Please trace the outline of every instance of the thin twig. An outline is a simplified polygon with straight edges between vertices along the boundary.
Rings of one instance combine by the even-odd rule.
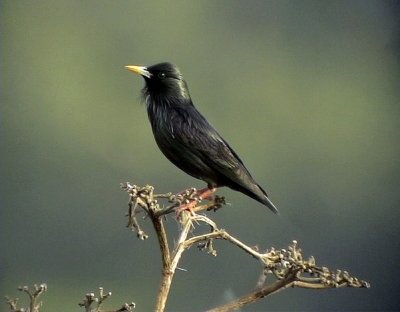
[[[110,292],[105,293],[103,287],[99,287],[99,293],[97,297],[93,292],[89,293],[86,294],[84,299],[79,303],[78,304],[79,306],[84,308],[86,312],[133,312],[135,308],[136,304],[134,302],[128,303],[124,303],[121,308],[120,308],[116,310],[111,310],[105,311],[100,309],[105,300],[106,300],[113,294]]]
[[[293,273],[284,279],[276,281],[272,284],[266,286],[261,289],[248,294],[232,301],[227,304],[208,310],[207,312],[223,312],[234,311],[239,309],[248,304],[253,303],[267,296],[287,288],[292,286],[295,273]]]

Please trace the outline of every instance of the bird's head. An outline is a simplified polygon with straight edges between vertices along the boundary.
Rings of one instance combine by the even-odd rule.
[[[143,90],[145,97],[149,96],[154,99],[163,98],[185,99],[190,100],[189,90],[177,66],[166,62],[165,63],[161,63],[147,67],[143,66],[124,66],[129,70],[140,75],[144,78],[146,84],[144,90]]]

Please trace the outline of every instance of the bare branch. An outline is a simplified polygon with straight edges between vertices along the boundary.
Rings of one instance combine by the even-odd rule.
[[[369,288],[368,283],[351,276],[348,272],[339,270],[333,271],[325,267],[318,267],[313,257],[305,259],[295,240],[287,249],[278,249],[272,248],[263,253],[245,244],[224,230],[219,228],[217,224],[207,216],[198,214],[203,211],[216,210],[226,204],[224,198],[217,196],[205,204],[201,204],[202,198],[198,196],[195,188],[191,188],[182,193],[175,195],[171,193],[161,194],[154,194],[154,188],[148,185],[141,187],[125,182],[120,187],[130,195],[128,218],[129,216],[128,227],[132,230],[137,232],[139,238],[143,239],[145,235],[141,229],[136,218],[139,206],[151,220],[157,235],[162,257],[163,275],[156,306],[156,310],[161,312],[165,310],[167,299],[174,275],[184,251],[195,245],[201,250],[205,250],[216,257],[217,253],[213,243],[217,239],[223,239],[236,246],[263,264],[264,268],[262,275],[258,281],[256,290],[227,304],[210,310],[216,312],[236,310],[269,295],[290,287],[296,287],[314,289],[320,289],[344,287]],[[174,249],[170,249],[165,227],[163,221],[165,216],[175,211],[182,205],[186,205],[195,202],[195,207],[188,212],[184,211],[177,217],[177,221],[182,225]],[[192,229],[203,224],[209,227],[209,231],[199,235],[189,237]],[[264,285],[267,275],[275,276],[275,281],[268,285]],[[156,199],[164,199],[170,204],[165,207],[161,207]]]

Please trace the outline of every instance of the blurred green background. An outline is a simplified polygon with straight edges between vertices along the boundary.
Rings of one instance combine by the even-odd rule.
[[[84,294],[101,286],[114,292],[107,307],[115,307],[126,301],[136,301],[139,311],[150,311],[153,307],[160,277],[160,258],[154,235],[143,243],[125,228],[128,195],[119,190],[119,182],[130,181],[140,185],[153,184],[158,192],[179,191],[191,186],[202,187],[203,183],[184,174],[167,161],[155,145],[145,111],[138,98],[144,81],[123,68],[127,64],[150,65],[164,60],[177,63],[188,82],[194,103],[236,150],[260,184],[266,188],[282,215],[276,216],[255,201],[228,189],[219,190],[233,204],[212,215],[220,225],[249,244],[262,248],[285,247],[294,239],[298,240],[306,255],[314,255],[319,264],[348,270],[355,275],[371,282],[372,289],[345,289],[322,291],[290,289],[243,309],[247,311],[399,310],[399,207],[400,165],[399,149],[400,4],[396,1],[54,1],[0,1],[1,61],[1,126],[0,295],[22,296],[14,289],[19,285],[47,282],[49,286],[43,311],[76,311]],[[214,258],[194,249],[186,253],[180,266],[188,272],[178,271],[168,305],[170,311],[201,311],[252,290],[262,267],[255,261],[224,242],[218,242],[219,257]],[[168,224],[173,232],[178,226],[170,218]]]

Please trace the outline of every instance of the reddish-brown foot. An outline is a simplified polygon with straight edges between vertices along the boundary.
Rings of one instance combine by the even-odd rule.
[[[198,202],[196,200],[192,200],[192,201],[186,204],[180,205],[176,210],[176,216],[179,217],[182,212],[185,211],[189,211],[192,216],[196,213],[195,212],[194,209]]]
[[[197,195],[203,199],[212,200],[213,198],[213,193],[218,189],[214,188],[209,189],[211,188],[206,187],[206,188],[201,189],[197,191]]]
[[[198,200],[193,199],[193,200],[188,203],[184,204],[180,206],[176,209],[176,214],[178,218],[182,211],[188,210],[193,216],[195,213],[194,209],[198,203]],[[212,194],[216,191],[216,188],[211,188],[211,189],[207,187],[199,190],[196,192],[198,197],[202,199],[212,200],[213,198]]]

